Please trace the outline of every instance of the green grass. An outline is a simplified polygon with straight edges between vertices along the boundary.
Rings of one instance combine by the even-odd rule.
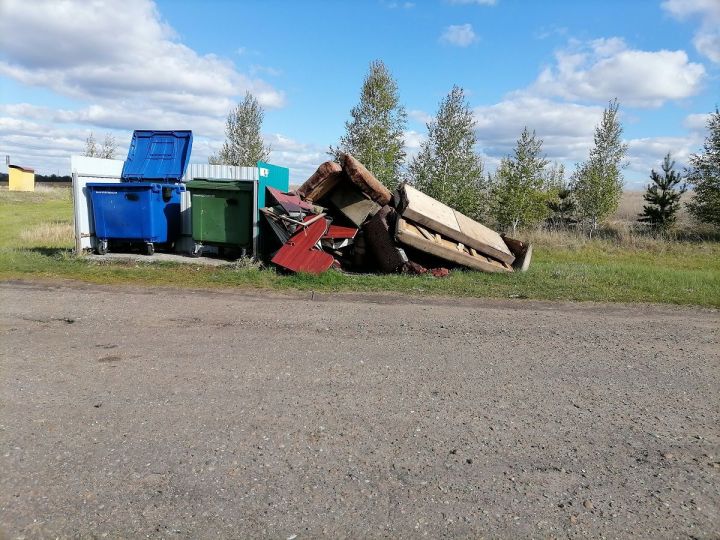
[[[285,290],[396,292],[415,295],[428,295],[620,302],[652,302],[720,307],[720,243],[675,241],[625,233],[609,238],[588,239],[568,233],[534,233],[530,235],[535,247],[535,254],[529,272],[522,274],[498,275],[467,271],[455,271],[447,278],[439,279],[423,276],[388,275],[352,275],[331,271],[319,276],[278,274],[272,269],[261,269],[252,265],[212,268],[194,264],[115,262],[98,262],[72,255],[71,201],[69,191],[54,190],[44,193],[27,194],[0,191],[0,279],[71,279],[97,283],[126,283],[164,286],[254,288]]]

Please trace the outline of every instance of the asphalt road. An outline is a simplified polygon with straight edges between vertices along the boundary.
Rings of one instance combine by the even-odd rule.
[[[0,287],[0,527],[6,537],[264,537],[271,538],[474,537],[575,537],[718,538],[720,527],[720,316],[717,311],[673,307],[345,296],[278,295],[116,287],[4,283]]]

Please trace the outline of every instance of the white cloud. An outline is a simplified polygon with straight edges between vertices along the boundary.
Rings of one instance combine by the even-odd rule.
[[[419,123],[426,124],[430,123],[434,119],[431,115],[424,111],[415,109],[412,109],[407,112],[409,118]]]
[[[450,4],[465,5],[479,5],[492,6],[496,4],[497,0],[449,0]]]
[[[263,135],[265,142],[270,144],[272,149],[270,157],[270,161],[290,168],[290,182],[294,185],[302,184],[317,168],[321,164],[331,158],[327,153],[328,147],[300,142],[284,135],[277,133]]]
[[[440,38],[440,41],[452,45],[460,47],[466,47],[478,40],[478,38],[473,29],[472,24],[465,24],[461,25],[451,25],[445,28]]]
[[[711,115],[708,113],[694,113],[689,115],[685,118],[683,123],[684,127],[691,131],[705,133],[707,130],[707,123]]]
[[[573,172],[575,164],[586,159],[593,142],[594,130],[601,118],[603,107],[558,102],[542,98],[519,94],[512,94],[505,100],[490,106],[481,106],[473,109],[477,125],[476,133],[480,150],[490,171],[494,170],[501,158],[513,152],[517,139],[524,127],[535,130],[538,137],[543,140],[543,150],[549,160],[564,163],[568,177]],[[651,168],[657,169],[665,154],[670,151],[680,170],[686,165],[689,154],[696,151],[702,142],[702,134],[692,133],[686,136],[637,138],[626,140],[629,146],[625,175],[627,189],[639,189],[644,187]],[[704,115],[690,115],[687,122],[689,128],[695,127]]]
[[[237,71],[231,62],[210,54],[202,56],[178,41],[173,30],[162,21],[154,4],[148,0],[127,0],[119,10],[117,3],[109,0],[62,2],[51,0],[28,3],[21,0],[5,0],[0,27],[0,74],[29,85],[45,87],[72,98],[91,100],[140,99],[160,104],[176,96],[187,96],[191,98],[212,98],[227,105],[230,99],[249,90],[256,94],[263,105],[270,107],[281,107],[285,101],[282,93],[263,81],[251,78]]]
[[[415,150],[419,149],[422,143],[426,138],[426,134],[422,133],[413,130],[409,130],[404,132],[404,141],[406,150]]]
[[[683,99],[698,93],[705,78],[705,69],[701,64],[689,62],[687,54],[683,50],[671,51],[667,50],[649,51],[630,49],[622,38],[596,39],[585,44],[573,40],[567,49],[556,51],[555,64],[544,69],[530,89],[534,93],[547,96],[555,96],[570,100],[588,100],[605,102],[616,97],[624,104],[641,107],[657,107],[669,100]]]
[[[716,0],[666,0],[661,4],[665,10],[678,19],[699,18],[700,24],[694,36],[693,43],[698,51],[716,63],[720,63],[720,1]]]
[[[627,172],[625,176],[630,180],[626,183],[629,188],[643,188],[648,182],[651,169],[659,171],[661,167],[661,163],[665,155],[670,152],[672,158],[675,162],[675,170],[682,171],[687,165],[690,154],[694,153],[702,143],[702,138],[695,134],[682,137],[652,137],[631,139],[627,141],[628,145]]]
[[[280,76],[283,74],[282,70],[268,66],[261,65],[257,64],[250,65],[250,71],[253,75],[258,74],[264,74],[269,76],[276,77]]]
[[[384,5],[387,9],[412,9],[417,5],[413,2],[408,1],[402,2],[392,1],[390,2],[385,2]]]
[[[126,0],[121,7],[113,0],[40,0],[29,3],[19,0],[2,0],[0,23],[0,77],[12,78],[26,85],[40,87],[78,101],[78,107],[56,109],[23,103],[7,104],[0,107],[0,115],[7,126],[23,121],[37,122],[37,126],[27,125],[29,135],[15,134],[11,140],[5,132],[0,139],[0,147],[21,159],[25,156],[37,167],[58,167],[57,149],[80,151],[90,129],[97,135],[107,132],[117,133],[118,141],[129,140],[131,130],[137,128],[170,129],[193,129],[197,151],[214,139],[222,139],[227,112],[246,91],[251,91],[262,105],[269,108],[285,106],[284,93],[255,75],[270,72],[271,68],[257,66],[250,75],[239,72],[230,60],[211,54],[200,54],[182,43],[172,28],[165,24],[152,0]],[[47,133],[59,133],[58,138],[67,142],[59,146]],[[238,54],[255,54],[250,49],[240,47]],[[37,151],[43,144],[45,151]]]
[[[570,166],[575,162],[585,159],[591,144],[594,127],[600,120],[602,113],[601,107],[562,103],[536,97],[515,95],[494,105],[477,107],[473,110],[476,122],[476,132],[480,148],[487,157],[497,159],[511,153],[520,134],[525,126],[534,131],[544,142],[544,149],[549,159],[563,162]]]

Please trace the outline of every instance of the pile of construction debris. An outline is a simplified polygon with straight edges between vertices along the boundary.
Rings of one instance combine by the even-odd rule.
[[[401,184],[394,194],[383,185],[357,160],[349,154],[342,154],[341,164],[327,161],[295,192],[283,193],[268,187],[268,207],[260,209],[279,247],[270,247],[272,263],[287,270],[298,272],[320,273],[332,268],[358,272],[410,273],[421,274],[429,272],[438,277],[447,275],[450,269],[460,267],[490,272],[509,272],[526,270],[530,262],[533,247],[520,241],[505,237],[406,184]]]

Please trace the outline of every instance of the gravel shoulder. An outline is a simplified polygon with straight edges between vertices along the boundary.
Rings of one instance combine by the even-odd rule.
[[[578,537],[717,538],[720,525],[720,316],[716,310],[661,306],[401,297],[389,295],[276,295],[268,293],[8,282],[0,284],[0,537],[136,536],[313,538],[318,537]]]

